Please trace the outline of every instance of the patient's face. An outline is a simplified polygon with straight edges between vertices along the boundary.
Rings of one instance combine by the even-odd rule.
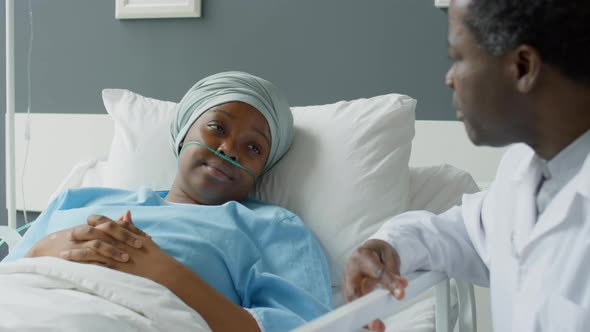
[[[201,115],[190,128],[184,142],[198,141],[238,162],[257,176],[261,175],[270,152],[271,140],[270,130],[267,122],[263,115],[255,108],[242,102],[231,102],[213,107]],[[178,179],[183,187],[183,191],[191,197],[196,203],[209,205],[222,204],[230,200],[240,201],[246,198],[254,182],[252,176],[245,171],[224,160],[208,150],[198,145],[188,145],[180,155]]]
[[[521,111],[519,108],[517,94],[514,90],[513,70],[510,55],[494,56],[480,45],[470,28],[464,24],[470,0],[455,0],[451,2],[449,13],[449,56],[453,59],[453,63],[446,76],[446,82],[449,87],[454,90],[453,100],[458,119],[463,121],[470,139],[477,145],[502,146],[519,140],[518,133],[522,131]]]

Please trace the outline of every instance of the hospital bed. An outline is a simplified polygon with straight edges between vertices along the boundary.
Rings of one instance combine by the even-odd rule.
[[[477,191],[469,182],[472,176],[480,188],[485,188],[492,180],[503,149],[480,148],[472,145],[467,138],[462,123],[454,121],[414,121],[415,100],[397,95],[388,96],[334,104],[329,107],[303,107],[294,112],[297,132],[302,141],[296,143],[287,156],[303,152],[311,139],[324,139],[313,136],[318,133],[313,127],[314,112],[330,119],[358,109],[371,110],[374,122],[364,123],[364,118],[354,119],[356,130],[364,134],[380,131],[384,135],[378,139],[388,138],[388,130],[399,134],[406,130],[411,144],[411,154],[407,151],[408,197],[404,210],[424,208],[439,212],[459,202],[461,193]],[[51,196],[65,188],[89,185],[104,185],[101,181],[105,176],[104,169],[114,149],[118,126],[112,110],[107,114],[16,114],[16,158],[17,206],[18,210],[41,211],[46,207]],[[444,274],[436,272],[422,272],[408,276],[410,283],[404,301],[396,301],[382,288],[354,302],[344,305],[339,297],[339,285],[334,281],[335,310],[296,330],[300,332],[341,331],[363,331],[362,326],[378,317],[400,328],[395,331],[451,331],[456,327],[460,331],[476,331],[473,285],[458,281],[450,281]],[[283,197],[275,189],[258,196],[273,203],[281,203],[306,219],[305,204],[293,199]],[[372,141],[372,137],[363,137],[361,142],[340,142],[351,145],[358,144],[357,151],[365,151],[369,158],[382,158],[372,154],[371,147],[384,145],[385,150],[401,151],[410,146],[400,147],[390,142]],[[408,107],[406,124],[390,127],[375,113],[386,112],[400,105]],[[18,241],[21,235],[6,226],[0,226],[0,237],[12,248]],[[307,186],[319,185],[309,170],[310,183],[300,185],[293,190],[306,190]],[[287,172],[293,176],[301,175],[292,169],[283,169],[280,165],[291,161],[286,160],[279,163],[276,173]],[[379,227],[381,222],[369,225],[360,235],[366,237]],[[321,229],[311,224],[312,231],[317,232],[323,245],[330,251],[334,244],[322,242]],[[409,312],[409,323],[396,320],[396,312]],[[347,136],[339,136],[339,128],[325,134],[336,140]],[[416,316],[428,316],[415,329]],[[278,182],[269,180],[264,179],[261,185],[267,187]],[[347,252],[361,243],[348,243]],[[325,152],[316,151],[327,160],[332,157]],[[321,158],[312,169],[322,169]],[[30,131],[30,141],[24,139],[24,131]],[[342,260],[345,252],[341,250],[335,257]],[[434,183],[440,183],[429,191],[423,192]],[[333,206],[347,205],[343,202],[332,202]],[[331,264],[341,268],[332,258],[329,251]],[[368,197],[374,202],[381,197]],[[446,184],[435,179],[442,177]],[[344,151],[344,155],[356,152]],[[376,179],[362,179],[370,182]],[[329,144],[322,148],[332,148]]]

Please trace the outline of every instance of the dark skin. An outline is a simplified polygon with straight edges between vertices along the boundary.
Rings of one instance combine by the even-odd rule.
[[[169,289],[204,318],[213,331],[260,331],[256,321],[249,312],[232,302],[163,250],[146,234],[133,225],[131,213],[129,211],[115,221],[103,216],[90,216],[85,224],[51,234],[39,241],[28,253],[28,257],[52,256],[82,263],[96,264],[150,279],[161,284]],[[239,102],[231,102],[213,107],[199,117],[191,127],[184,141],[199,141],[240,163],[256,175],[261,175],[270,152],[270,129],[263,115],[252,106]],[[180,155],[178,173],[166,198],[169,202],[189,204],[215,205],[234,200],[241,201],[246,198],[255,180],[246,172],[236,167],[199,145],[189,145]]]
[[[270,130],[265,118],[252,106],[238,102],[233,102],[214,107],[203,114],[193,125],[183,142],[198,141],[216,149],[256,174],[261,175],[270,151]],[[254,183],[254,179],[246,172],[221,159],[205,149],[197,145],[188,145],[180,157],[179,173],[175,179],[166,199],[171,202],[192,204],[211,205],[219,205],[231,200],[240,201],[245,199]],[[244,110],[248,110],[249,116],[244,116]]]
[[[538,51],[529,45],[521,45],[501,56],[494,56],[479,45],[474,35],[464,23],[471,0],[452,0],[449,9],[449,55],[455,61],[446,76],[446,85],[454,91],[454,102],[459,120],[463,121],[469,137],[476,145],[501,146],[521,142],[527,144],[543,159],[550,160],[584,133],[590,129],[590,88],[566,77],[559,70],[544,62]],[[369,240],[356,250],[348,261],[344,274],[343,295],[348,302],[371,292],[378,283],[390,290],[399,299],[403,297],[403,290],[406,286],[399,273],[401,261],[396,250],[386,242],[378,240]],[[369,325],[370,330],[383,332],[386,326],[378,319]]]
[[[529,45],[521,45],[501,56],[494,56],[479,45],[473,34],[464,23],[470,0],[453,0],[449,10],[449,55],[455,61],[446,76],[446,85],[454,91],[454,102],[459,120],[463,121],[470,138],[476,145],[499,146],[522,142],[528,144],[542,159],[549,160],[580,136],[590,127],[590,102],[589,87],[571,80],[554,67],[545,63],[537,50]]]

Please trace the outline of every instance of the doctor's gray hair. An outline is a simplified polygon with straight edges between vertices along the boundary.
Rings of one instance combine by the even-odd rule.
[[[465,23],[482,47],[494,56],[500,56],[522,45],[528,45],[536,49],[544,62],[552,66],[571,79],[590,86],[590,31],[588,23],[590,16],[590,0],[472,0],[466,16]]]

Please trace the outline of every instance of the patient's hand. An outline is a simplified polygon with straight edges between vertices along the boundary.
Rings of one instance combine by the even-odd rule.
[[[408,284],[407,280],[399,275],[400,260],[399,256],[393,247],[384,241],[378,240],[367,240],[361,247],[357,248],[349,259],[344,271],[343,280],[343,286],[342,290],[345,301],[349,302],[370,292],[374,289],[377,284],[380,284],[387,289],[399,300],[403,299],[404,295],[404,290]],[[368,325],[371,330],[383,332],[385,327],[381,321],[377,320]]]
[[[88,224],[96,227],[100,227],[105,223],[109,224],[108,228],[113,235],[115,234],[118,241],[111,243],[111,248],[123,253],[126,255],[124,260],[113,257],[105,266],[113,269],[147,278],[160,283],[173,272],[175,268],[183,268],[182,264],[166,253],[146,234],[134,226],[131,219],[131,215],[129,211],[114,224],[107,217],[101,216],[93,220],[89,220]],[[83,263],[95,263],[95,259],[101,258],[86,250],[70,249],[62,252],[61,257],[71,261]],[[139,245],[134,245],[134,240],[142,241]]]
[[[140,248],[149,236],[133,225],[128,212],[117,221],[115,221],[103,216],[91,215],[86,222],[88,223],[50,234],[42,239],[27,253],[27,257],[51,256],[74,261],[81,261],[106,266],[113,266],[115,262],[125,262],[129,261],[129,256],[125,251],[129,248]]]
[[[129,260],[126,262],[115,262],[111,268],[124,272],[150,279],[163,285],[169,287],[168,281],[178,274],[174,271],[181,269],[186,269],[186,267],[164,251],[151,239],[145,239],[141,248],[130,248],[126,251],[129,255]]]

